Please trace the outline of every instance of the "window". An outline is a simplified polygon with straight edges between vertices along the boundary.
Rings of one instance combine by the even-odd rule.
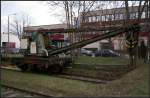
[[[109,21],[115,20],[114,19],[114,15],[109,15]]]
[[[141,18],[145,18],[145,12],[143,12]]]
[[[89,22],[89,21],[88,17],[85,17],[85,22]]]
[[[101,22],[101,16],[97,16],[99,22],[100,20]]]
[[[2,42],[2,47],[7,47],[7,43],[9,42]]]
[[[135,17],[137,20],[138,16],[138,12],[137,11]]]
[[[133,12],[131,13],[130,14],[130,19],[135,19],[136,18],[136,14],[137,13]]]
[[[111,21],[112,19],[112,17],[113,16],[109,15],[109,19],[107,20]]]
[[[96,17],[96,22],[98,22],[99,21],[98,16],[94,16]]]
[[[102,16],[102,21],[105,21],[105,16]]]
[[[104,21],[109,21],[109,15],[106,15],[106,20]]]
[[[93,22],[93,17],[91,15],[91,22]]]
[[[120,20],[124,19],[123,18],[123,14],[120,14]]]
[[[95,16],[95,22],[97,22],[97,16]]]
[[[89,22],[92,22],[92,17],[89,17]]]
[[[112,16],[112,20],[114,20],[114,13]]]
[[[33,34],[31,33],[26,33],[26,36],[31,36]]]
[[[133,14],[131,12],[130,14],[130,19],[132,19],[133,18]]]
[[[117,14],[113,15],[112,14],[112,19],[113,21],[115,17],[115,20],[120,20],[124,19],[124,17],[122,13],[119,14],[118,12]]]
[[[150,13],[148,9],[148,17],[146,18],[149,18],[150,17],[149,14]]]
[[[115,20],[119,20],[120,15],[119,14],[115,14]]]
[[[93,22],[96,22],[96,16],[93,16]]]

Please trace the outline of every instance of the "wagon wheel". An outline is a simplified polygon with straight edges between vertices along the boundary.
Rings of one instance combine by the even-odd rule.
[[[37,66],[38,65],[34,64],[32,66],[31,64],[31,69],[29,69],[33,72],[37,72],[38,70]]]
[[[49,66],[47,70],[48,74],[56,74],[61,72],[62,71],[62,67],[58,65],[52,65],[50,66]]]
[[[61,73],[62,71],[62,66],[58,65],[54,65],[53,67],[52,65],[52,72],[56,74],[57,73]]]
[[[19,67],[23,72],[28,70],[28,66],[25,64],[21,65]]]
[[[47,69],[47,73],[51,75],[52,73],[52,66],[49,66]]]
[[[62,60],[60,60],[59,65],[59,69],[58,73],[62,73],[64,65],[64,61]]]

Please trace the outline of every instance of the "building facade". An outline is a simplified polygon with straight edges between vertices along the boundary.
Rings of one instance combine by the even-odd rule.
[[[14,34],[10,32],[9,35],[9,43],[8,40],[8,33],[4,32],[2,32],[1,35],[1,43],[2,53],[6,53],[9,49],[9,52],[15,53],[18,52],[18,51],[20,47],[20,41],[17,35]]]
[[[80,13],[80,27],[83,28],[114,28],[114,29],[118,27],[124,26],[126,22],[125,20],[126,18],[126,12],[125,7],[123,7],[121,8],[108,9],[102,10],[90,11],[88,12]],[[140,35],[139,39],[140,41],[144,40],[144,41],[147,46],[147,40],[148,32],[146,32],[146,28],[145,30],[147,20],[149,17],[149,9],[148,11],[146,7],[145,8],[142,14],[140,21],[139,21],[142,28],[140,32]],[[126,42],[125,35],[120,35],[122,36],[116,36],[118,37],[111,38],[111,42],[113,42],[109,45],[113,45],[113,49],[116,50],[121,50],[125,49],[125,44]],[[133,6],[135,7],[129,7],[129,11],[130,17],[128,18],[130,18],[127,23],[136,23],[138,18],[138,6]],[[94,43],[90,45],[84,46],[87,48],[91,48],[91,45],[94,48],[101,49],[102,44],[107,43],[105,44],[109,43],[109,40],[105,40],[103,41],[99,41]],[[101,34],[104,32],[94,32],[96,33],[91,32],[91,34]]]
[[[101,10],[91,11],[83,13],[82,14],[81,12],[79,17],[75,19],[74,26],[76,28],[108,28],[108,32],[109,30],[109,28],[114,28],[114,29],[119,27],[124,26],[126,17],[126,12],[124,7],[120,8],[118,8]],[[49,37],[50,42],[54,45],[58,47],[62,47],[72,43],[71,40],[76,40],[72,42],[77,42],[83,40],[93,38],[103,33],[105,33],[105,31],[100,31],[98,32],[90,32],[77,34],[73,35],[72,36],[67,33],[59,33],[47,32]],[[125,49],[126,44],[125,46],[126,41],[125,36],[124,34],[112,38],[99,41],[96,42],[85,46],[85,47],[82,48],[95,48],[99,50],[101,49],[110,48],[116,50],[121,50]],[[67,24],[54,24],[52,25],[47,25],[33,26],[25,27],[24,30],[26,35],[31,36],[31,34],[35,31],[39,29],[56,29],[58,30],[63,29],[67,29]],[[140,32],[140,36],[139,40],[141,41],[144,40],[146,45],[147,43],[147,38],[148,32],[145,31],[145,22],[146,24],[149,13],[145,7],[143,14],[142,12],[141,20],[139,21],[142,28]],[[135,23],[137,22],[138,14],[138,7],[136,6],[129,8],[130,18],[128,21],[128,23]],[[80,21],[76,21],[76,19],[78,20]],[[84,17],[83,15],[84,13]]]
[[[49,43],[52,45],[57,47],[58,48],[66,46],[68,43],[68,36],[70,36],[66,33],[60,33],[46,32],[48,35]],[[24,34],[27,36],[31,36],[33,33],[34,32],[37,30],[42,29],[40,30],[44,29],[42,30],[48,30],[59,29],[57,30],[62,29],[67,29],[67,24],[54,24],[50,25],[47,25],[33,26],[24,27]]]

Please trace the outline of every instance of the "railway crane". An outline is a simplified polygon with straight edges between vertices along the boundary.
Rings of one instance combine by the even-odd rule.
[[[112,30],[106,33],[99,35],[96,37],[89,39],[77,42],[67,46],[60,48],[55,49],[54,47],[50,46],[47,40],[48,40],[48,36],[47,33],[41,32],[41,30],[38,30],[32,34],[32,38],[29,38],[25,36],[21,39],[21,46],[20,53],[16,56],[12,56],[2,54],[2,60],[6,60],[10,59],[10,61],[23,71],[27,71],[42,70],[55,73],[62,72],[63,68],[64,68],[71,63],[72,63],[72,59],[71,59],[70,55],[66,54],[66,52],[75,49],[80,48],[86,45],[97,41],[116,36],[120,34],[131,32],[135,32],[135,31],[139,30],[139,25],[135,24],[125,27],[119,27],[118,29]],[[101,31],[98,29],[63,29],[61,32],[65,33],[70,32],[82,32],[97,31]],[[61,31],[56,31],[56,32],[60,32]]]

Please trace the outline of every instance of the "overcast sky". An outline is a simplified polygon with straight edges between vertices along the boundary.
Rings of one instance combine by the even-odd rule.
[[[1,30],[2,35],[1,38],[1,42],[6,42],[8,41],[7,37],[8,39],[8,34],[3,34],[2,32],[7,32],[8,24],[7,26],[8,22],[8,14],[10,17],[10,22],[11,24],[13,20],[13,18],[14,20],[17,15],[17,18],[22,16],[23,14],[28,15],[29,15],[31,23],[32,26],[41,25],[57,24],[62,22],[63,16],[62,17],[54,15],[58,13],[60,14],[64,11],[63,10],[61,7],[54,9],[50,9],[47,4],[46,1],[1,1]],[[10,41],[12,42],[16,42],[16,47],[18,48],[20,47],[20,43],[18,37],[13,35],[10,35]],[[16,16],[12,15],[12,14],[16,13]],[[11,30],[11,27],[10,28]]]
[[[63,17],[58,16],[54,15],[63,11],[63,9],[61,7],[57,8],[54,10],[55,9],[50,9],[50,7],[48,7],[46,1],[1,1],[1,25],[2,31],[6,29],[7,27],[7,25],[8,15],[10,15],[10,20],[10,23],[14,18],[15,16],[9,14],[12,14],[16,13],[17,16],[21,16],[23,14],[29,15],[31,21],[31,25],[43,25],[56,24],[61,23],[61,21]]]
[[[51,6],[51,8],[47,5],[47,1],[1,1],[1,32],[7,32],[8,15],[10,15],[10,21],[11,24],[14,18],[15,20],[15,16],[10,14],[12,14],[16,13],[16,16],[21,17],[23,14],[28,15],[29,15],[31,24],[29,24],[33,26],[40,25],[44,25],[55,24],[62,23],[63,20],[65,20],[64,13],[64,11],[62,7],[57,8],[53,8],[53,10]]]
[[[65,20],[64,13],[64,11],[62,7],[57,8],[53,8],[53,10],[51,6],[51,8],[47,5],[47,1],[1,1],[1,33],[3,32],[7,32],[8,24],[7,26],[8,20],[8,14],[10,17],[10,22],[11,24],[14,18],[15,20],[15,16],[11,14],[17,13],[16,14],[17,18],[22,16],[23,14],[28,15],[29,15],[31,23],[30,25],[33,26],[42,25],[57,24],[62,23],[63,20]],[[8,40],[7,38],[7,34],[5,34],[2,38],[3,41],[7,41]],[[17,42],[18,43],[20,42],[18,41],[12,36],[11,35],[10,39]],[[108,7],[110,7],[109,5]],[[130,6],[130,3],[129,4]],[[10,28],[11,30],[11,27]]]

